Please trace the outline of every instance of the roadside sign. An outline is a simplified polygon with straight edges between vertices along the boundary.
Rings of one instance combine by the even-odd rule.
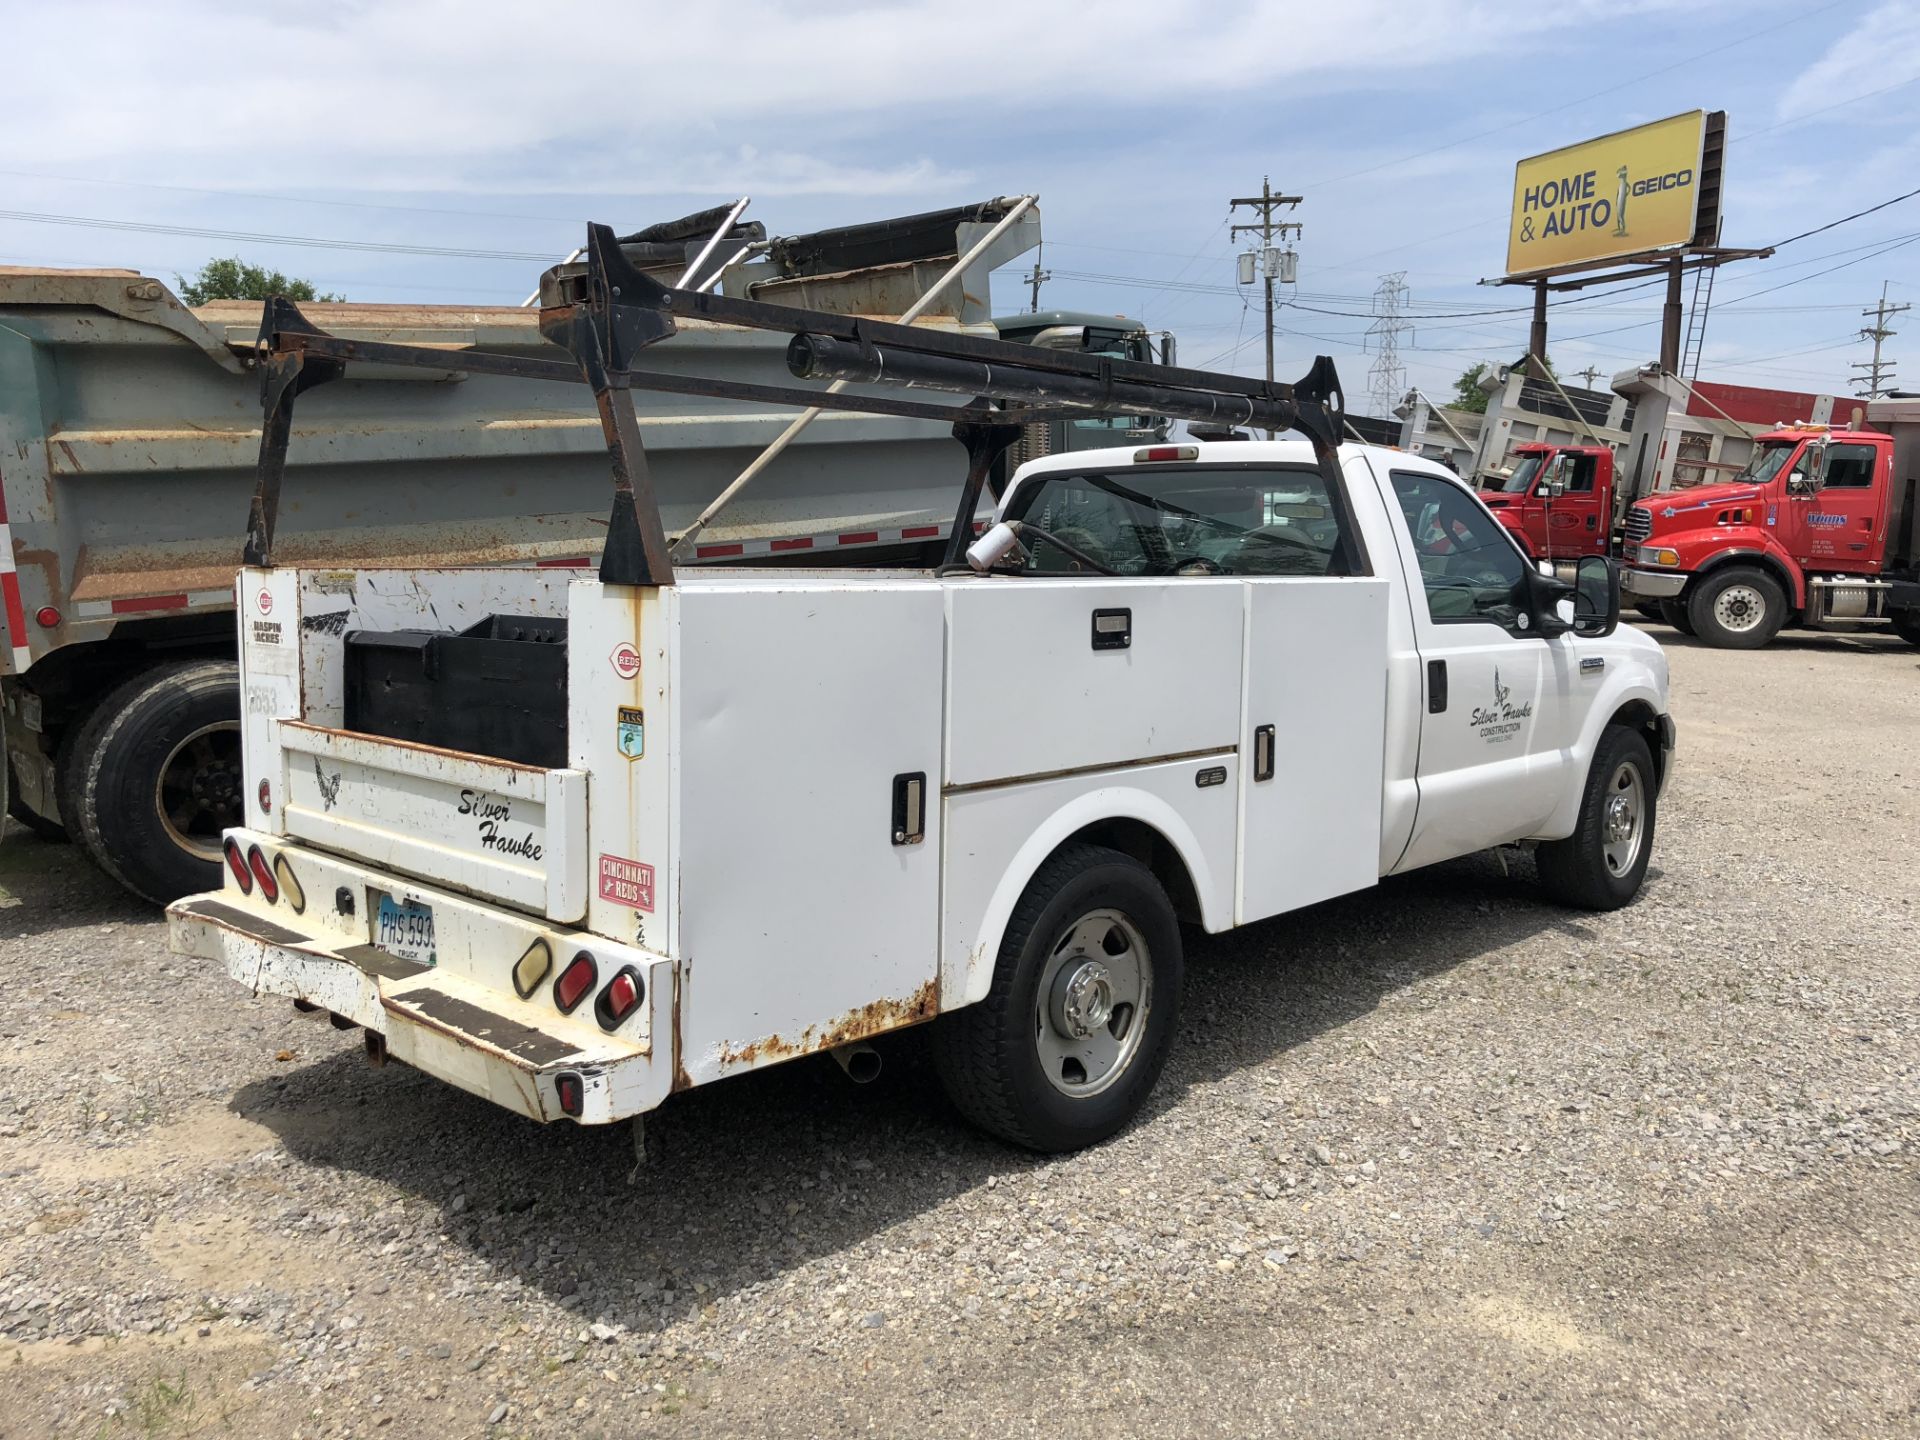
[[[1516,168],[1507,256],[1507,275],[1527,275],[1623,256],[1685,245],[1696,236],[1708,112],[1697,110],[1521,160]]]

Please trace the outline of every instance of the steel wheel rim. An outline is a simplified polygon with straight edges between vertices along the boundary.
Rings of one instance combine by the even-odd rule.
[[[1084,914],[1065,928],[1042,967],[1034,1014],[1036,1051],[1044,1074],[1056,1091],[1073,1098],[1085,1098],[1104,1092],[1125,1075],[1142,1047],[1152,1000],[1151,953],[1138,927],[1120,911],[1102,908]]]
[[[1623,761],[1615,770],[1607,783],[1602,814],[1603,859],[1611,875],[1618,878],[1629,872],[1637,861],[1642,846],[1645,826],[1645,787],[1639,768],[1633,761]]]
[[[1766,598],[1753,586],[1745,584],[1734,584],[1721,591],[1714,599],[1714,612],[1716,620],[1727,630],[1736,633],[1744,633],[1756,629],[1763,623],[1766,613]]]
[[[215,864],[220,863],[222,833],[243,822],[242,771],[239,724],[229,721],[204,726],[190,733],[175,745],[160,768],[155,794],[155,809],[170,840],[196,858]]]

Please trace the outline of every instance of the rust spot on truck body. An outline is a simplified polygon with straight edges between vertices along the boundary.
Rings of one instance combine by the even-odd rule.
[[[905,998],[882,998],[853,1009],[827,1025],[809,1027],[794,1041],[775,1033],[740,1046],[723,1046],[719,1056],[722,1067],[729,1070],[773,1063],[828,1050],[927,1021],[938,1011],[938,978],[923,983]]]

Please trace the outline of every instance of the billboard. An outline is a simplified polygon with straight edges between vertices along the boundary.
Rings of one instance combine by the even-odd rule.
[[[1525,275],[1687,244],[1695,235],[1708,114],[1697,110],[1522,160],[1516,168],[1507,257],[1507,275]]]

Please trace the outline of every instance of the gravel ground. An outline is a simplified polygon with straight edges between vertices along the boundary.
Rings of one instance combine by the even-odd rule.
[[[1920,1435],[1920,1319],[1915,836],[1920,830],[1920,653],[1881,638],[1790,638],[1757,655],[1710,651],[1656,628],[1670,646],[1682,750],[1643,899],[1613,916],[1570,915],[1539,903],[1525,858],[1476,857],[1226,937],[1193,939],[1183,1033],[1148,1117],[1104,1148],[1050,1161],[1011,1152],[967,1130],[946,1110],[913,1036],[898,1037],[879,1083],[856,1089],[827,1060],[809,1060],[677,1098],[650,1125],[657,1151],[637,1173],[629,1133],[535,1127],[400,1067],[368,1068],[358,1040],[168,955],[163,926],[64,848],[15,833],[0,855],[0,1371],[10,1380],[0,1436],[156,1435],[1116,1434]]]

